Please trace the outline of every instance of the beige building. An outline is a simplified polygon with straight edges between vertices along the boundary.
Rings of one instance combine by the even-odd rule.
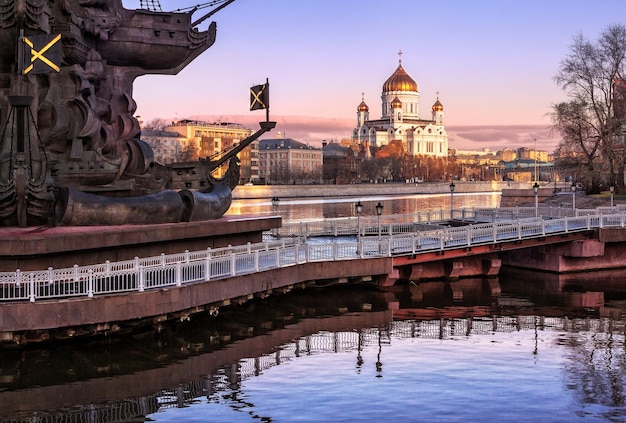
[[[158,163],[165,165],[182,160],[183,154],[183,150],[187,141],[183,136],[176,132],[163,131],[157,130],[141,130],[141,140],[147,143],[152,147],[154,155],[154,160]]]
[[[194,160],[208,158],[212,160],[217,160],[226,152],[238,145],[254,132],[250,129],[235,123],[222,122],[212,123],[194,120],[181,120],[167,127],[165,131],[178,133],[183,137],[185,144],[183,151],[184,160]],[[258,141],[255,141],[238,154],[241,164],[241,177],[242,183],[259,179],[258,146]],[[219,178],[227,170],[225,165],[212,175]]]
[[[317,183],[321,182],[323,161],[323,153],[321,149],[310,146],[289,138],[279,138],[277,139],[267,139],[259,141],[259,178],[267,184],[290,184]]]

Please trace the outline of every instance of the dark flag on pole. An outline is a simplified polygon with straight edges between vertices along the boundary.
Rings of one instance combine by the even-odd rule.
[[[250,110],[269,109],[269,82],[262,85],[257,85],[250,88]]]
[[[23,43],[21,46],[23,49],[23,60],[21,64],[21,74],[45,74],[53,71],[60,72],[62,55],[61,34],[52,34],[50,35],[43,35],[22,37]]]

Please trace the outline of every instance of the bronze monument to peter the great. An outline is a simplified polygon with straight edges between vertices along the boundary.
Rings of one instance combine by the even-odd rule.
[[[0,187],[0,226],[81,225],[113,225],[207,220],[221,217],[231,205],[231,191],[239,180],[237,152],[274,126],[274,122],[262,122],[260,130],[221,157],[200,160],[187,169],[190,178],[182,188],[172,182],[174,169],[154,162],[151,147],[140,138],[140,127],[134,116],[136,105],[132,95],[133,82],[139,76],[147,74],[176,74],[215,42],[216,25],[213,21],[206,30],[200,31],[197,26],[217,10],[212,11],[192,22],[193,9],[187,12],[167,12],[125,9],[120,0],[0,0]],[[210,176],[213,170],[228,163],[228,171],[219,180]],[[213,1],[222,8],[234,0]]]

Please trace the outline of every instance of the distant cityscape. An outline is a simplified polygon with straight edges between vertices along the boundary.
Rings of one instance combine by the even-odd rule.
[[[341,140],[322,141],[322,147],[315,147],[281,135],[253,142],[239,153],[241,184],[347,184],[381,182],[422,182],[451,180],[474,181],[555,181],[560,178],[553,164],[553,156],[546,151],[523,147],[513,150],[506,148],[499,151],[450,149],[448,142],[448,135],[445,129],[444,107],[438,96],[432,104],[430,119],[424,119],[420,113],[418,85],[403,68],[400,51],[395,72],[382,84],[381,118],[372,118],[363,93],[356,109],[356,123],[351,136]],[[161,120],[145,123],[138,117],[142,129],[141,139],[152,146],[156,162],[167,164],[198,160],[216,160],[224,153],[235,147],[253,133],[251,129],[237,123],[225,122],[210,122],[188,119],[167,123]],[[220,177],[226,169],[221,169],[213,176]]]

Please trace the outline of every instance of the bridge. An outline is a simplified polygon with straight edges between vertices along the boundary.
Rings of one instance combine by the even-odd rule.
[[[101,332],[114,332],[126,329],[125,322],[156,324],[172,318],[185,319],[197,312],[217,313],[222,306],[314,284],[333,282],[364,282],[390,286],[399,280],[414,281],[444,277],[450,279],[468,276],[496,276],[502,263],[516,265],[515,257],[540,270],[543,266],[522,253],[541,248],[543,257],[559,257],[558,265],[582,259],[583,266],[605,268],[622,264],[616,258],[625,239],[626,213],[619,207],[588,210],[538,210],[534,208],[468,209],[387,217],[373,220],[351,218],[285,226],[276,232],[266,234],[264,242],[149,257],[68,268],[28,271],[0,272],[0,315],[2,326],[0,342],[30,342],[32,336],[61,338]],[[585,270],[570,264],[568,269],[555,271]],[[516,249],[514,256],[505,254]]]

